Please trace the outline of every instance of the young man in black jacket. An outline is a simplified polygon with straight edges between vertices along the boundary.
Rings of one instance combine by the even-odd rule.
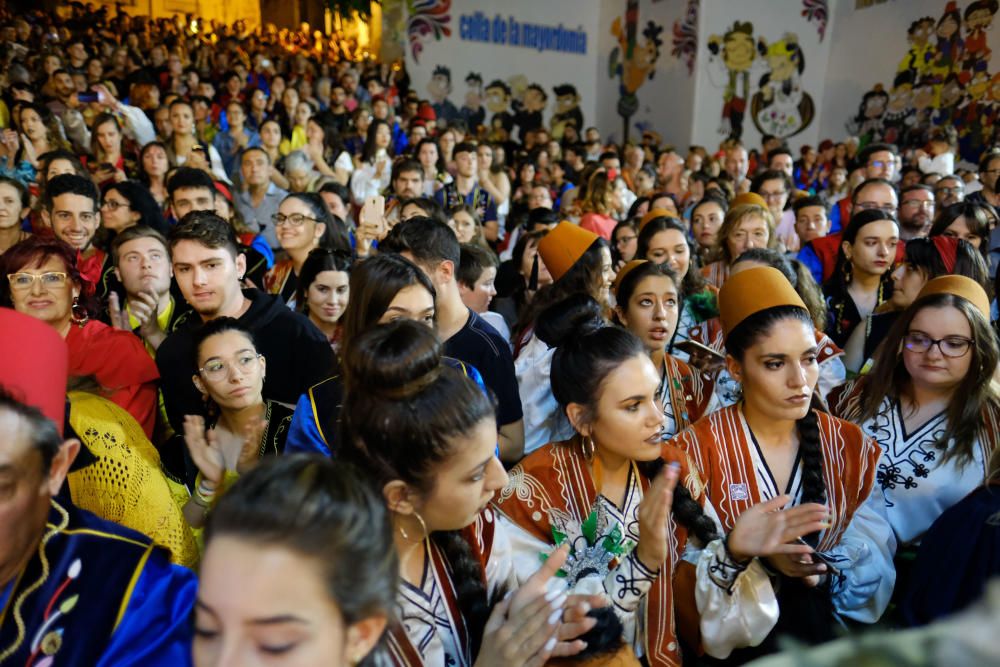
[[[201,211],[188,214],[170,233],[171,260],[176,282],[192,311],[160,345],[156,360],[161,374],[161,386],[168,418],[176,433],[182,434],[185,415],[202,415],[205,406],[191,378],[199,372],[195,367],[194,332],[201,323],[220,317],[233,317],[253,334],[257,349],[267,359],[267,371],[263,392],[264,398],[293,405],[310,386],[329,376],[334,362],[332,351],[326,338],[305,316],[289,309],[278,296],[266,294],[256,289],[242,289],[238,280],[245,269],[245,257],[239,253],[234,231],[226,221],[212,212]]]

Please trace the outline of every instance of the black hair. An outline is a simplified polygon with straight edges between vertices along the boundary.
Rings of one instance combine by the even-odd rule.
[[[812,407],[807,414],[796,422],[799,439],[799,445],[802,461],[802,489],[801,504],[813,503],[825,504],[827,496],[823,474],[824,464],[816,409]],[[809,311],[797,306],[778,306],[759,311],[749,316],[737,325],[727,336],[725,342],[727,353],[741,363],[745,357],[746,352],[761,337],[766,336],[775,324],[786,319],[793,319],[814,326]],[[803,538],[812,546],[816,546],[819,536],[817,532]]]
[[[754,176],[751,184],[750,191],[759,195],[764,182],[771,180],[780,180],[783,184],[787,193],[790,194],[794,186],[793,182],[786,172],[778,170],[774,170],[768,169]]]
[[[380,495],[355,468],[316,454],[295,454],[268,458],[238,480],[221,498],[208,517],[205,532],[206,549],[217,537],[228,536],[254,547],[274,546],[287,549],[309,560],[319,572],[327,598],[335,604],[347,626],[372,616],[392,616],[398,591],[399,565],[393,538],[393,530]]]
[[[525,225],[526,231],[532,231],[536,225],[543,225],[547,226],[557,224],[560,220],[560,216],[552,209],[541,207],[536,207],[529,211]]]
[[[407,287],[417,285],[424,287],[431,294],[432,300],[436,299],[436,291],[432,283],[419,267],[400,255],[389,253],[382,253],[358,263],[352,267],[348,306],[342,318],[343,328],[342,349],[346,349],[351,339],[373,327],[385,312],[398,292]]]
[[[350,198],[350,191],[346,186],[338,182],[331,182],[333,181],[325,183],[319,188],[318,193],[331,193],[337,195],[345,205],[349,207],[351,199]]]
[[[316,193],[289,193],[283,198],[282,203],[291,199],[297,200],[309,208],[315,221],[325,225],[325,230],[319,241],[319,246],[326,248],[343,252],[350,256],[352,252],[349,234],[346,223],[338,217],[332,214],[320,195]]]
[[[427,492],[434,486],[433,469],[453,456],[462,439],[484,421],[495,419],[493,404],[472,380],[459,370],[443,364],[443,344],[428,326],[408,320],[399,320],[370,330],[349,341],[343,358],[346,392],[342,412],[342,458],[365,472],[378,489],[391,481],[400,480],[419,491]],[[459,607],[466,624],[474,653],[478,650],[490,608],[481,565],[460,531],[436,531],[429,536],[443,551],[452,571]]]
[[[167,189],[169,198],[172,200],[174,195],[177,190],[189,188],[204,188],[210,191],[213,201],[216,194],[215,182],[204,170],[181,166],[175,169],[167,181]]]
[[[895,146],[885,143],[872,143],[865,146],[857,155],[857,164],[862,167],[866,166],[872,155],[877,152],[890,152],[893,156],[897,156],[897,150]]]
[[[15,413],[19,419],[26,421],[27,428],[23,429],[30,439],[31,447],[38,450],[42,459],[42,472],[48,474],[53,461],[63,443],[63,439],[59,430],[62,425],[57,425],[39,409],[26,403],[12,391],[0,384],[0,410],[5,410]]]
[[[458,155],[460,153],[470,153],[477,154],[477,149],[476,145],[470,142],[461,142],[454,147],[453,152],[453,157]]]
[[[665,264],[657,264],[647,261],[630,270],[618,283],[615,292],[615,300],[618,307],[623,311],[627,311],[630,300],[640,282],[647,277],[655,276],[669,278],[677,290],[678,302],[682,300],[683,294],[682,286],[675,273]],[[616,313],[615,318],[618,324],[621,324]]]
[[[795,200],[792,205],[792,209],[796,215],[798,214],[801,209],[809,207],[821,207],[824,211],[824,215],[829,215],[829,205],[823,197],[819,195],[811,195],[809,196],[801,197]]]
[[[309,288],[321,272],[332,271],[350,273],[353,262],[351,254],[340,250],[335,250],[321,246],[314,249],[310,252],[300,269],[298,283],[296,289],[296,303],[300,312],[307,313],[308,309],[306,295]]]
[[[164,236],[170,231],[161,207],[156,201],[147,187],[136,181],[126,181],[113,183],[105,189],[105,195],[112,190],[117,192],[129,202],[129,208],[141,215],[137,224],[144,225],[153,229]]]
[[[390,136],[389,144],[386,148],[387,154],[390,157],[394,155],[394,146],[392,136],[392,126],[384,119],[373,118],[369,126],[362,151],[361,162],[368,164],[373,164],[376,156],[376,138],[378,128],[383,125],[388,128]]]
[[[487,268],[498,268],[499,260],[492,251],[477,244],[469,243],[460,245],[460,262],[456,274],[457,281],[467,287],[473,287]]]
[[[540,336],[556,349],[552,361],[552,393],[564,410],[571,402],[585,407],[585,420],[593,420],[602,387],[608,376],[624,362],[635,357],[645,357],[647,353],[640,339],[623,328],[605,325],[601,316],[601,305],[584,295],[573,295],[563,302],[555,304],[539,317]],[[676,518],[704,545],[719,537],[714,522],[708,518],[683,484],[679,484],[674,492],[673,512]],[[658,474],[665,462],[661,457],[653,461],[638,463],[639,471],[650,480]]]
[[[889,214],[877,209],[861,210],[853,215],[843,229],[841,238],[843,242],[854,244],[861,229],[869,224],[885,220],[889,220],[895,224],[898,231],[899,225],[897,220]],[[850,265],[842,246],[838,250],[835,267],[832,275],[824,286],[824,290],[829,295],[833,291],[845,291],[850,283],[852,276],[850,269]],[[891,272],[887,271],[882,278],[884,283],[889,277]]]
[[[980,238],[979,250],[985,261],[989,262],[989,257],[991,229],[991,212],[989,208],[989,204],[966,200],[946,207],[940,211],[929,232],[929,236],[944,235],[948,227],[959,217],[963,217],[970,232]]]
[[[454,232],[444,223],[429,217],[418,216],[397,224],[380,244],[380,251],[397,253],[408,252],[412,255],[416,263],[432,267],[443,261],[450,261],[457,268],[460,263],[460,246]]]
[[[194,241],[206,247],[215,249],[224,248],[235,258],[239,252],[239,244],[233,227],[224,219],[211,211],[192,211],[184,216],[177,224],[171,228],[168,238],[171,254],[178,242],[185,240]]]
[[[913,268],[919,270],[927,280],[946,274],[962,275],[974,280],[981,285],[989,295],[990,289],[987,264],[982,255],[971,243],[958,238],[954,268],[949,272],[932,238],[920,237],[907,241],[905,248],[904,262]]]
[[[205,341],[212,336],[232,331],[237,332],[245,336],[257,351],[258,348],[253,333],[236,319],[231,317],[219,317],[202,323],[193,333],[192,357],[190,361],[195,373],[199,364],[198,359],[200,355],[200,350]]]
[[[53,209],[55,198],[62,195],[71,194],[89,198],[93,203],[93,209],[96,214],[100,204],[100,195],[96,185],[90,179],[74,174],[61,174],[48,181],[46,185],[44,206],[50,213]]]
[[[568,95],[578,95],[577,91],[574,85],[570,84],[562,84],[553,87],[553,93],[558,97]]]
[[[422,179],[425,177],[423,167],[418,160],[411,158],[404,158],[398,160],[393,164],[391,180],[394,183],[401,174],[407,172],[416,172],[420,174]]]
[[[705,288],[706,282],[698,267],[697,253],[688,235],[686,227],[677,218],[662,216],[650,220],[639,230],[635,259],[647,259],[647,255],[652,238],[657,234],[669,230],[675,230],[681,233],[689,249],[689,266],[686,275],[679,277],[682,283],[678,288],[682,288],[684,293],[690,295],[700,292]]]

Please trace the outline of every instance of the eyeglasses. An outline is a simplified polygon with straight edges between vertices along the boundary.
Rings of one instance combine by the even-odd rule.
[[[786,195],[788,191],[784,190],[780,190],[782,191],[770,192],[761,191],[760,196],[767,200],[773,199],[777,199]]]
[[[873,160],[868,163],[868,166],[879,169],[894,165],[894,163],[878,160]]]
[[[616,239],[616,244],[620,245],[625,244],[637,239],[637,235],[632,235],[628,236],[621,236]]]
[[[954,187],[943,187],[934,189],[935,194],[940,193],[947,195],[954,194],[960,194],[964,192],[964,188],[960,186]]]
[[[939,350],[944,357],[955,358],[963,357],[974,343],[972,339],[959,336],[951,336],[941,339],[933,339],[922,332],[912,331],[906,334],[904,338],[904,344],[907,349],[913,352],[922,353],[928,352],[932,346],[937,345]]]
[[[287,216],[279,213],[272,215],[271,219],[276,227],[287,224],[293,227],[299,227],[303,225],[306,220],[316,222],[320,222],[319,220],[297,213]]]
[[[878,210],[892,217],[894,217],[897,211],[897,207],[890,205],[882,205],[876,202],[859,202],[854,205],[861,210]]]
[[[902,202],[902,206],[917,207],[932,209],[935,207],[935,202],[930,200],[909,199]]]
[[[129,208],[130,206],[128,202],[118,202],[120,201],[106,199],[102,204],[101,208],[105,208],[111,211],[115,211],[120,208]]]
[[[13,273],[7,275],[11,288],[18,291],[25,291],[31,289],[36,280],[40,280],[43,287],[48,288],[62,287],[66,282],[67,278],[67,274],[63,272],[48,272],[41,274],[22,273]]]
[[[228,363],[218,359],[213,359],[206,363],[204,367],[198,369],[200,373],[210,380],[217,381],[223,379],[229,375],[230,367]],[[235,367],[239,370],[241,374],[246,374],[252,370],[254,362],[262,357],[262,355],[248,352],[239,355],[235,361]]]

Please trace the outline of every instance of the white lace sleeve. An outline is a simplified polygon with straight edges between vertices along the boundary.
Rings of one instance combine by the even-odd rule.
[[[722,539],[710,543],[700,552],[696,564],[696,601],[699,614],[703,649],[712,657],[722,659],[728,657],[734,648],[760,645],[778,621],[779,607],[770,579],[757,558],[746,565],[740,565],[728,558]]]
[[[858,509],[836,547],[824,555],[839,569],[839,576],[834,576],[831,582],[831,591],[835,610],[840,614],[855,621],[872,623],[879,619],[889,603],[896,576],[893,561],[896,545],[895,536],[887,518],[883,493],[876,484],[865,503]]]

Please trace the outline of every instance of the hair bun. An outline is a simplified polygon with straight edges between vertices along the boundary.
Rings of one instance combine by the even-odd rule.
[[[573,338],[585,336],[606,326],[601,305],[589,295],[577,293],[551,305],[539,314],[535,329],[535,335],[551,347],[560,347]]]
[[[377,326],[352,340],[343,356],[345,383],[348,392],[363,393],[392,400],[402,400],[417,395],[440,376],[442,369],[442,344],[432,329],[426,325],[412,320],[401,320]]]

